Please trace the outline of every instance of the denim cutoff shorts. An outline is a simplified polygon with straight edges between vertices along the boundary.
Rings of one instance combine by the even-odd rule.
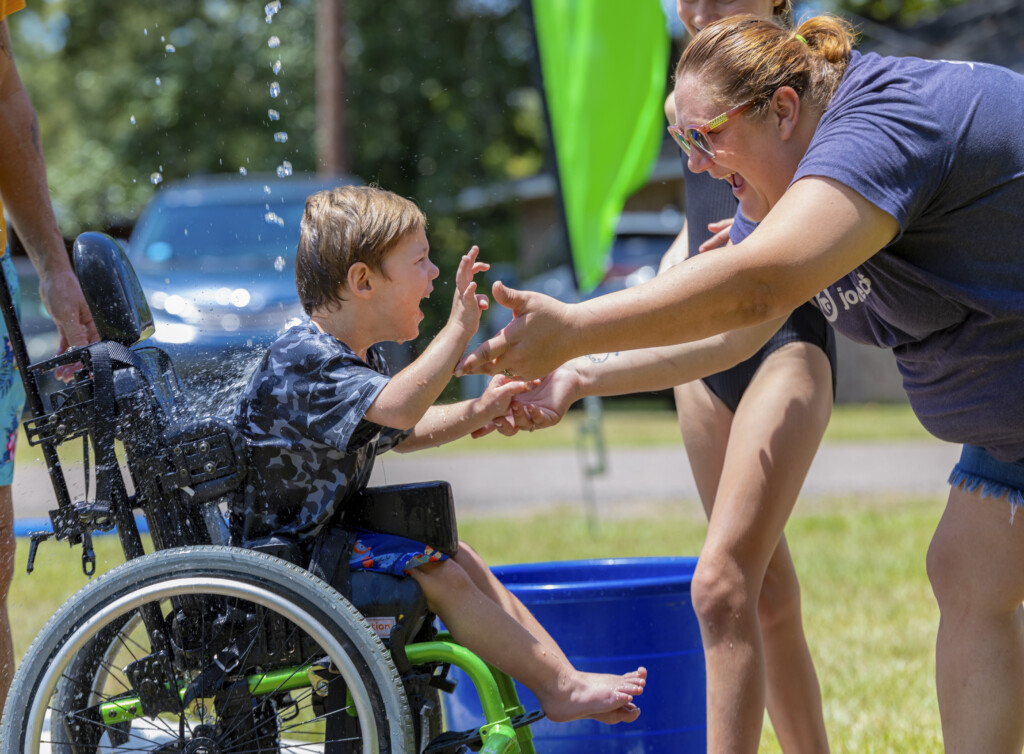
[[[983,497],[997,499],[1005,497],[1012,508],[1011,515],[1024,503],[1024,459],[1012,462],[1001,462],[979,447],[964,444],[959,462],[955,465],[949,479],[949,483],[968,492],[980,491]]]

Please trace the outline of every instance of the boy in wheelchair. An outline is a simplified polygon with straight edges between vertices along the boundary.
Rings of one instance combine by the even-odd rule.
[[[233,423],[250,439],[251,481],[231,510],[232,538],[244,547],[284,543],[303,560],[361,504],[376,454],[394,448],[404,452],[438,445],[472,433],[488,431],[508,413],[514,397],[530,385],[500,377],[494,378],[480,398],[448,406],[433,406],[476,330],[487,298],[477,294],[473,275],[489,268],[478,260],[476,246],[460,260],[450,319],[419,358],[392,378],[377,343],[415,339],[423,316],[419,303],[431,293],[438,270],[429,259],[425,216],[412,202],[379,188],[348,186],[312,195],[306,202],[296,265],[297,289],[309,318],[285,332],[264,354],[237,406]],[[443,620],[457,642],[530,688],[551,720],[566,721],[587,717],[611,724],[635,720],[640,711],[632,699],[644,691],[645,668],[621,675],[578,672],[531,612],[494,577],[477,553],[461,542],[450,548],[451,557],[426,544],[392,534],[355,529],[345,572],[375,571],[413,580],[421,589],[429,609]]]

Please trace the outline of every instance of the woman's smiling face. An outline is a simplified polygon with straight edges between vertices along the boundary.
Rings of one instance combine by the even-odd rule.
[[[749,109],[708,132],[707,136],[715,151],[714,160],[697,149],[691,149],[688,159],[689,168],[695,172],[707,171],[712,177],[729,181],[743,213],[749,219],[759,223],[785,191],[796,167],[787,160],[788,150],[780,138],[777,115],[773,107],[765,114]],[[724,103],[713,100],[709,95],[712,90],[693,75],[686,75],[678,81],[675,91],[676,123],[682,127],[707,123],[739,103]]]

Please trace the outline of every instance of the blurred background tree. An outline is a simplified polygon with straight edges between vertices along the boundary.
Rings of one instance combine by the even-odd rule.
[[[316,170],[316,67],[317,0],[178,0],[172,3],[149,0],[36,0],[9,19],[20,72],[38,112],[53,197],[63,232],[69,238],[86,229],[129,226],[160,183],[211,172],[272,173],[287,160],[295,172]],[[430,216],[429,233],[446,282],[458,257],[473,242],[489,262],[515,261],[516,229],[511,207],[491,209],[486,217],[461,217],[454,199],[462,189],[528,176],[543,169],[546,135],[541,101],[530,76],[534,42],[518,0],[344,0],[345,116],[352,173],[416,200]],[[848,10],[895,27],[953,4],[958,0],[838,0],[830,9]],[[439,295],[422,331],[431,336],[450,303]]]
[[[243,0],[179,0],[175,2],[101,0],[32,2],[10,20],[19,69],[37,108],[59,219],[66,234],[119,221],[131,223],[159,182],[207,172],[272,171],[286,159],[299,171],[316,169],[315,124],[316,0],[282,0],[275,5]],[[468,186],[532,175],[542,168],[546,128],[529,70],[534,46],[517,0],[352,0],[345,0],[348,138],[353,173],[420,201],[426,208]],[[828,6],[896,26],[956,4],[960,0],[834,0]],[[448,233],[446,218],[435,218],[433,230]],[[277,132],[287,133],[287,143],[273,141]],[[269,92],[274,81],[281,87],[276,99]],[[281,114],[277,122],[267,114],[272,108]]]
[[[33,4],[11,18],[18,65],[38,111],[55,199],[66,233],[117,218],[132,219],[155,188],[151,180],[170,180],[206,172],[271,171],[286,158],[296,171],[315,170],[315,0],[284,0],[278,9],[242,0],[181,0],[177,3],[54,0]],[[471,183],[533,174],[540,168],[543,133],[538,100],[528,76],[532,44],[515,0],[389,0],[384,14],[377,0],[347,0],[346,45],[348,129],[353,173],[428,204]],[[277,132],[288,133],[284,145],[273,140]],[[267,112],[272,109],[280,114],[275,122]],[[275,81],[281,94],[270,96]]]
[[[924,17],[940,14],[943,10],[965,3],[970,0],[831,0],[832,9],[853,14],[867,19],[894,27],[908,26]]]
[[[271,173],[287,160],[295,171],[316,171],[316,0],[283,0],[266,4],[234,0],[179,0],[175,2],[100,0],[32,2],[9,20],[19,69],[39,115],[52,193],[62,229],[67,238],[87,229],[130,226],[159,184],[197,174],[225,172]],[[477,242],[490,262],[515,259],[515,232],[509,210],[498,210],[484,223],[459,220],[451,197],[463,188],[535,174],[541,167],[545,135],[539,98],[529,79],[533,43],[516,0],[355,0],[345,0],[346,127],[352,174],[414,199],[426,212],[443,282],[449,279],[460,254]],[[422,333],[432,334],[451,303],[440,295]]]

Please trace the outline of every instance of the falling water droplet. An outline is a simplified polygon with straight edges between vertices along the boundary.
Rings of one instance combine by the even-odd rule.
[[[274,269],[278,272],[282,272],[286,265],[286,262],[283,256],[278,256],[274,262]]]
[[[280,114],[277,110],[273,109],[268,109],[268,116],[271,121],[276,121],[280,119]]]
[[[264,185],[264,192],[269,195],[270,193],[271,195],[271,189],[269,185]]]
[[[279,95],[281,90],[279,83],[275,81],[270,84],[269,91],[271,97],[276,99]]]
[[[274,138],[275,142],[279,143],[283,143],[287,142],[288,138],[288,133],[283,131],[274,133]]]
[[[276,170],[278,177],[284,178],[293,175],[293,168],[291,163],[286,160],[282,164],[278,166]]]
[[[161,81],[160,77],[156,77],[155,82],[156,85],[159,86],[161,85]]]
[[[272,49],[279,47],[281,43],[280,39],[276,35],[270,37],[268,41],[268,47]]]
[[[153,172],[150,177],[150,180],[152,184],[156,185],[162,182],[163,178],[162,174],[158,172]]]
[[[272,211],[265,214],[265,221],[269,224],[274,224],[283,227],[284,223],[284,219]]]
[[[247,170],[244,166],[239,168],[239,174],[243,176],[247,175]]]
[[[281,9],[281,4],[280,0],[274,0],[266,4],[264,9],[267,23],[271,23],[273,16],[277,14]]]
[[[282,62],[278,58],[272,66],[273,73],[278,74],[282,71]]]
[[[176,48],[171,44],[166,44],[165,49],[166,53],[172,53],[176,52]]]
[[[131,115],[130,118],[130,122],[132,125],[136,125],[136,119],[134,115]]]

